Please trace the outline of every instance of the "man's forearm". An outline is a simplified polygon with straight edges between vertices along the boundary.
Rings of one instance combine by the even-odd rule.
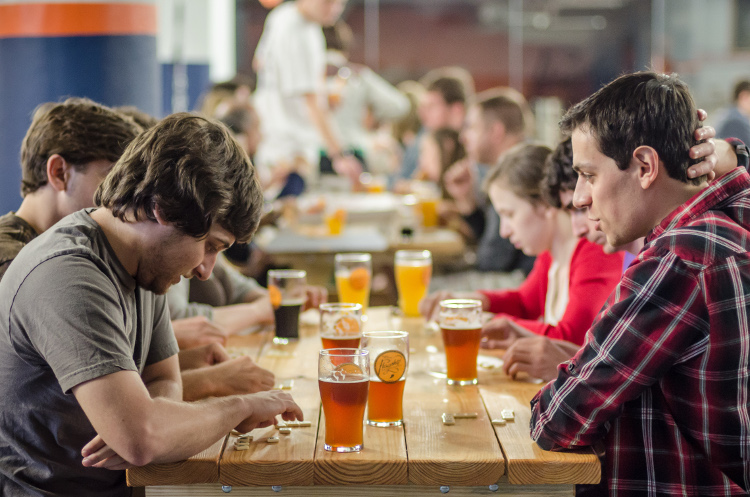
[[[182,394],[183,401],[195,401],[218,395],[216,389],[206,368],[190,370],[181,372],[183,385]]]
[[[266,323],[271,322],[272,316],[271,311],[264,309],[264,304],[268,304],[262,300],[257,300],[249,304],[237,304],[214,308],[214,320],[218,325],[226,330],[230,334],[235,334],[249,327]]]
[[[306,94],[305,100],[311,120],[313,124],[320,134],[327,151],[328,156],[333,159],[335,155],[339,154],[343,151],[341,146],[334,134],[330,120],[329,112],[321,107],[318,103],[316,94]]]
[[[196,454],[224,436],[247,417],[248,408],[246,399],[240,396],[213,398],[191,403],[177,402],[161,398],[154,399],[154,414],[157,425],[154,434],[152,463],[166,463],[185,459]]]
[[[177,380],[173,379],[161,379],[150,382],[146,386],[152,399],[157,397],[174,400],[182,400],[183,394],[183,388],[182,381],[178,378]]]

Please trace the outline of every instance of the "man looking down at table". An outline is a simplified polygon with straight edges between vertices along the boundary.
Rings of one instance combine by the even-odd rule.
[[[241,432],[272,424],[279,413],[285,419],[301,419],[302,412],[288,394],[277,391],[184,403],[173,334],[163,293],[183,275],[208,278],[218,254],[236,240],[247,241],[257,227],[263,200],[254,170],[247,157],[222,125],[193,115],[175,114],[134,139],[97,191],[95,201],[101,208],[80,210],[61,221],[28,244],[14,260],[0,284],[0,491],[5,495],[128,495],[122,470],[130,466],[182,460],[205,449],[236,426]]]
[[[50,102],[40,105],[35,112],[21,148],[22,189],[23,201],[17,212],[12,212],[0,217],[0,280],[21,248],[66,216],[84,208],[94,206],[94,192],[133,138],[142,131],[128,116],[85,98],[70,98],[61,103]],[[226,341],[226,329],[199,315],[171,321],[180,350],[179,359],[185,400],[198,400],[205,397],[249,393],[271,389],[275,383],[274,374],[258,366],[250,357],[244,356],[231,359],[221,345]],[[150,127],[158,122],[149,123],[142,116],[140,120]],[[213,274],[209,280],[201,283],[208,284],[214,279]]]
[[[579,175],[573,201],[576,208],[585,208],[611,246],[620,246],[645,235],[645,245],[593,323],[583,348],[559,369],[559,375],[532,400],[531,437],[544,449],[555,450],[593,445],[603,440],[606,450],[603,477],[612,495],[746,495],[750,489],[750,416],[748,412],[750,337],[747,294],[750,290],[749,224],[748,215],[750,177],[744,168],[736,168],[708,185],[705,176],[689,180],[683,151],[691,147],[696,121],[695,105],[686,85],[674,76],[645,72],[622,76],[571,109],[562,120],[562,129],[572,135],[574,166]]]

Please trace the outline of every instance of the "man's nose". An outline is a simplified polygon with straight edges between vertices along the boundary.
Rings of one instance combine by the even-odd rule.
[[[579,176],[574,192],[573,199],[573,204],[575,208],[581,209],[587,207],[591,204],[591,198],[590,194],[588,190],[588,186],[583,178]]]
[[[195,268],[194,272],[195,276],[204,281],[209,278],[214,267],[216,262],[216,257],[215,253],[210,255],[206,255],[200,265]]]

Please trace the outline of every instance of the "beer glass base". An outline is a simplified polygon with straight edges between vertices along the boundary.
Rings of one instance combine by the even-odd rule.
[[[446,380],[448,385],[455,385],[462,386],[471,385],[475,385],[479,382],[478,381],[475,377],[475,379],[467,380],[454,380],[449,378]]]
[[[337,452],[341,453],[345,453],[358,452],[362,450],[364,444],[359,444],[354,446],[348,447],[338,446],[334,446],[324,443],[324,449],[327,451]]]
[[[402,426],[403,424],[403,420],[391,421],[386,422],[382,422],[367,420],[367,424],[371,426],[382,427],[387,427]]]

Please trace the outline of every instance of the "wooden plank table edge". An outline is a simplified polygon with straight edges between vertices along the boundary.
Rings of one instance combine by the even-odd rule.
[[[525,458],[512,457],[504,443],[500,433],[505,429],[518,429],[517,424],[525,424],[528,431],[529,415],[520,410],[521,404],[512,405],[516,410],[516,419],[508,422],[505,426],[494,426],[494,431],[506,462],[506,476],[510,484],[515,485],[593,484],[598,484],[601,479],[601,466],[597,457],[592,448],[585,448],[557,452],[545,451],[532,441],[534,454],[543,457]],[[481,385],[479,394],[491,420],[493,411],[487,403],[486,394],[499,388],[495,385],[491,386]],[[525,386],[521,385],[504,391],[504,395],[510,397],[517,395],[519,390],[525,390]],[[506,443],[513,443],[513,439],[507,439]]]
[[[211,451],[221,442],[221,446],[215,459],[211,463],[207,460],[200,461],[188,460],[162,464],[152,464],[147,466],[132,468],[126,471],[126,482],[129,487],[140,487],[156,485],[179,485],[188,484],[219,483],[219,462],[228,439],[228,434],[222,439],[218,440],[203,452]]]
[[[416,497],[434,497],[443,495],[439,486],[422,486],[409,484],[401,486],[381,485],[302,486],[264,487],[231,487],[229,495],[243,497],[270,497],[280,495],[298,497],[346,497],[354,495],[362,497],[393,495]],[[507,479],[501,479],[496,486],[451,486],[447,495],[454,497],[473,497],[478,495],[511,497],[515,496],[522,497],[532,496],[541,497],[573,497],[575,492],[574,485],[540,485],[518,486],[509,484]],[[204,484],[180,487],[169,486],[159,487],[147,487],[146,492],[147,497],[215,497],[222,494],[222,487],[217,484]]]

